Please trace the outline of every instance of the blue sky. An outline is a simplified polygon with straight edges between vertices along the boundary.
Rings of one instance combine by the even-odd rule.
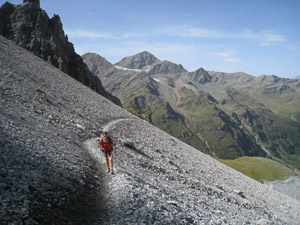
[[[191,0],[71,0],[41,0],[41,8],[45,10],[50,18],[56,13],[60,16],[65,32],[74,46],[77,53],[82,54],[89,52],[97,53],[112,63],[116,63],[126,56],[130,56],[146,50],[161,60],[168,60],[178,64],[182,64],[188,71],[194,71],[201,67],[207,70],[226,72],[245,72],[254,76],[265,75],[276,75],[282,77],[293,78],[300,75],[300,0]],[[10,0],[14,5],[24,2],[19,0]],[[4,1],[0,0],[2,6]]]

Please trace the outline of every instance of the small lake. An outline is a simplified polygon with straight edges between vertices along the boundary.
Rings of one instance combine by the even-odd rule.
[[[296,175],[298,176],[293,176],[287,180],[283,181],[276,181],[265,184],[267,185],[271,188],[279,192],[287,195],[296,200],[300,201],[300,176]]]

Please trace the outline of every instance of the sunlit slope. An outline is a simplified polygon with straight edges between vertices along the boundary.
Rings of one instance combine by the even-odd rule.
[[[269,159],[263,158],[245,157],[241,157],[233,160],[227,160],[217,159],[221,162],[227,165],[248,176],[262,183],[271,182],[271,181],[280,180],[284,180],[288,178],[293,175],[293,173],[290,169],[275,161]]]

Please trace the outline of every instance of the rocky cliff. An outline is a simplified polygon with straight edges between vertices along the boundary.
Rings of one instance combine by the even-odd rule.
[[[0,214],[1,224],[53,224],[57,225],[76,224],[189,224],[300,224],[300,203],[273,190],[239,173],[180,141],[119,107],[29,52],[0,36],[0,185],[1,201]],[[115,176],[105,175],[104,160],[99,153],[96,142],[101,130],[106,130],[118,142],[115,151]]]
[[[105,91],[99,78],[91,73],[85,63],[83,63],[82,59],[75,51],[72,43],[69,42],[67,35],[65,35],[61,21],[59,16],[57,15],[50,19],[44,10],[40,9],[40,0],[24,0],[24,3],[16,6],[7,2],[0,9],[0,34],[45,60],[85,85],[119,105],[121,105],[120,100]]]

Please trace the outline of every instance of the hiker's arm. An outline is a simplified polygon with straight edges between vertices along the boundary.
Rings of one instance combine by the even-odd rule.
[[[113,140],[112,143],[113,147],[114,146],[116,145],[116,141]]]
[[[98,142],[98,147],[100,147],[101,146],[102,148],[101,139],[99,139]]]

